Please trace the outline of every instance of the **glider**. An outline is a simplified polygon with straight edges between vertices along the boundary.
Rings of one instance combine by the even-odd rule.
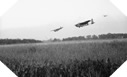
[[[61,27],[53,30],[52,31],[56,32],[62,29],[64,27]]]
[[[87,20],[87,21],[76,24],[75,26],[80,28],[81,27],[90,25],[89,24],[90,21],[92,25],[93,24],[95,23],[92,18],[91,20]]]

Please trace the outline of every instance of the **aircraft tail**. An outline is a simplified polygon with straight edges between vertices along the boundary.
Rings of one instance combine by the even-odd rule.
[[[92,20],[94,19],[91,19],[91,24],[92,24],[96,23]]]

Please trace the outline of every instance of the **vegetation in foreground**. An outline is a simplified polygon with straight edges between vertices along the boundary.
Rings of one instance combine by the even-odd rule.
[[[62,64],[57,64],[51,61],[47,62],[45,62],[43,66],[39,65],[38,66],[32,65],[23,65],[22,63],[15,60],[12,60],[6,59],[4,57],[3,62],[19,77],[108,77],[123,63],[119,62],[113,63],[109,60],[111,59],[103,60],[89,60],[91,59],[81,61],[77,60],[70,61],[68,64],[60,63]]]
[[[5,47],[7,46],[0,47],[0,60],[4,63],[15,73],[20,77],[108,77],[124,62],[127,58],[127,42],[121,42],[114,41],[114,42],[94,43],[87,43],[59,44],[37,45],[33,45],[29,46],[25,45],[21,46],[11,46]]]

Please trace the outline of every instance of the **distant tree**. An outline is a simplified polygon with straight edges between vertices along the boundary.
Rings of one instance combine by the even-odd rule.
[[[53,42],[58,41],[62,41],[59,39],[55,38],[51,41],[55,41]]]
[[[100,40],[101,39],[107,39],[107,36],[104,34],[102,34],[98,36]]]
[[[67,41],[80,40],[85,40],[85,37],[83,36],[79,36],[77,37],[71,37],[65,38],[61,41]]]
[[[87,39],[91,39],[93,37],[91,35],[87,35],[86,38]]]
[[[83,36],[79,36],[78,39],[81,40],[85,40],[85,37]]]
[[[96,35],[92,35],[92,39],[98,39],[98,36]]]

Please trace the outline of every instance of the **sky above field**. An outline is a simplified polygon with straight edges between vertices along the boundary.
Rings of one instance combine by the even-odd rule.
[[[112,33],[127,33],[127,21],[127,17],[118,9],[108,0],[15,0],[13,6],[11,4],[8,6],[12,6],[12,7],[8,9],[7,11],[3,12],[3,13],[0,19],[1,26],[0,31],[0,37],[3,38],[32,38],[37,39],[44,40],[52,38],[62,38],[76,36],[82,36],[92,34]],[[90,25],[85,27],[79,28],[75,27],[75,24],[91,19],[92,17],[95,23],[95,24]],[[52,30],[60,27],[60,26],[64,28],[57,32],[50,31]],[[104,17],[104,15],[107,15],[107,17]]]

